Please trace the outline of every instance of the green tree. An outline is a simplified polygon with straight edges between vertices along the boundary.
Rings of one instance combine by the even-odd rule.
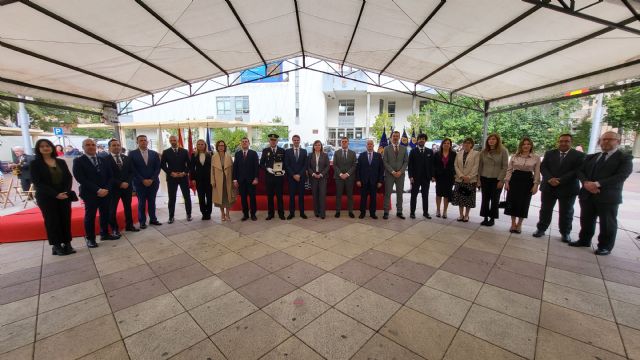
[[[576,146],[581,145],[586,150],[590,141],[591,129],[592,123],[589,119],[585,119],[577,125],[575,132],[573,136],[573,145]]]
[[[393,121],[387,112],[385,112],[376,116],[375,120],[373,124],[370,129],[370,133],[376,141],[379,141],[384,129],[386,132],[387,137],[390,137],[391,129],[392,124],[393,126]]]
[[[607,108],[607,114],[604,119],[610,126],[617,127],[620,134],[625,130],[634,131],[635,136],[633,152],[634,156],[640,156],[640,88],[636,87],[631,89],[622,91],[618,93],[613,94],[604,101]]]
[[[428,128],[428,121],[426,113],[420,113],[418,114],[412,114],[406,117],[410,127],[406,130],[409,132],[408,135],[411,136],[411,130],[415,131],[416,137],[420,131],[425,132]]]
[[[282,139],[288,139],[289,133],[288,126],[284,125],[274,125],[272,126],[261,127],[259,131],[260,133],[260,141],[265,143],[269,141],[268,134],[276,134]],[[272,119],[272,124],[282,124],[282,120],[279,116]]]
[[[223,128],[221,129],[214,129],[213,134],[213,140],[212,146],[216,147],[215,146],[215,142],[222,140],[226,143],[228,151],[233,153],[239,148],[240,144],[242,138],[247,136],[247,132],[245,130],[236,128],[236,129]]]
[[[428,120],[426,131],[429,139],[438,139],[451,138],[453,142],[460,143],[467,137],[471,137],[477,142],[481,141],[482,137],[482,132],[483,116],[480,112],[432,101],[430,101],[424,107],[425,113]],[[460,98],[459,103],[470,107],[474,106],[470,98]]]
[[[80,135],[85,136],[89,138],[96,139],[109,139],[114,138],[115,132],[111,129],[100,129],[78,128],[73,128],[71,132],[74,135]]]

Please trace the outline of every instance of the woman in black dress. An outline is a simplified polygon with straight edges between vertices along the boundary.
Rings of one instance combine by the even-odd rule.
[[[207,150],[207,146],[204,140],[200,139],[196,142],[196,150],[192,155],[191,161],[190,178],[194,186],[197,190],[199,205],[202,216],[202,220],[210,220],[212,211],[212,195],[211,172],[211,155]]]
[[[31,177],[36,190],[36,195],[37,204],[42,213],[49,243],[52,247],[52,255],[67,255],[75,252],[71,245],[71,201],[69,197],[72,185],[72,176],[65,161],[57,158],[57,154],[53,143],[45,139],[39,139],[35,145],[35,158],[31,164]]]
[[[537,193],[540,182],[540,167],[541,163],[540,156],[534,153],[534,144],[530,138],[524,137],[520,142],[516,154],[510,159],[505,180],[505,189],[507,192],[505,215],[510,215],[512,224],[509,232],[520,234],[523,219],[527,218],[532,196]]]
[[[434,170],[436,186],[436,204],[437,208],[436,217],[447,218],[447,211],[449,202],[452,197],[452,190],[455,178],[455,162],[456,154],[452,149],[452,140],[446,137],[440,144],[440,151],[437,152],[434,157]],[[443,202],[443,207],[442,216],[440,210],[441,206],[441,202]]]

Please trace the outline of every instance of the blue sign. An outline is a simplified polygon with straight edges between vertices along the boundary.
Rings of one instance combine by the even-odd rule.
[[[269,83],[272,82],[281,82],[285,80],[282,73],[283,69],[282,63],[270,63],[267,67],[263,66],[259,66],[254,68],[243,71],[240,76],[240,83],[253,82]]]
[[[59,127],[54,127],[53,130],[54,135],[59,136],[63,136],[64,134],[63,128]]]

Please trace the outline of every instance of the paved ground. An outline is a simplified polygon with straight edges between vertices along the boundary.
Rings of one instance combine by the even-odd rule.
[[[103,243],[89,252],[79,239],[73,242],[79,253],[64,257],[52,256],[45,241],[0,245],[0,359],[257,359],[502,359],[640,359],[640,245],[632,231],[640,231],[640,174],[634,174],[625,193],[625,202],[620,213],[622,229],[612,256],[596,257],[587,249],[570,248],[561,243],[555,229],[547,238],[531,238],[538,212],[534,207],[521,235],[509,235],[507,219],[501,218],[493,228],[479,227],[477,215],[468,223],[458,223],[452,210],[448,220],[354,220],[347,218],[277,220],[241,223],[236,212],[231,223],[219,223],[219,212],[214,212],[214,221],[185,222],[183,212],[176,223],[127,234],[121,240]],[[166,209],[161,209],[160,220],[166,220]]]

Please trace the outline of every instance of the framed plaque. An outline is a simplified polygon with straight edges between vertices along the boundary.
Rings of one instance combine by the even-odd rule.
[[[283,162],[281,161],[274,161],[273,169],[275,177],[276,176],[282,176],[284,175],[283,170]]]

